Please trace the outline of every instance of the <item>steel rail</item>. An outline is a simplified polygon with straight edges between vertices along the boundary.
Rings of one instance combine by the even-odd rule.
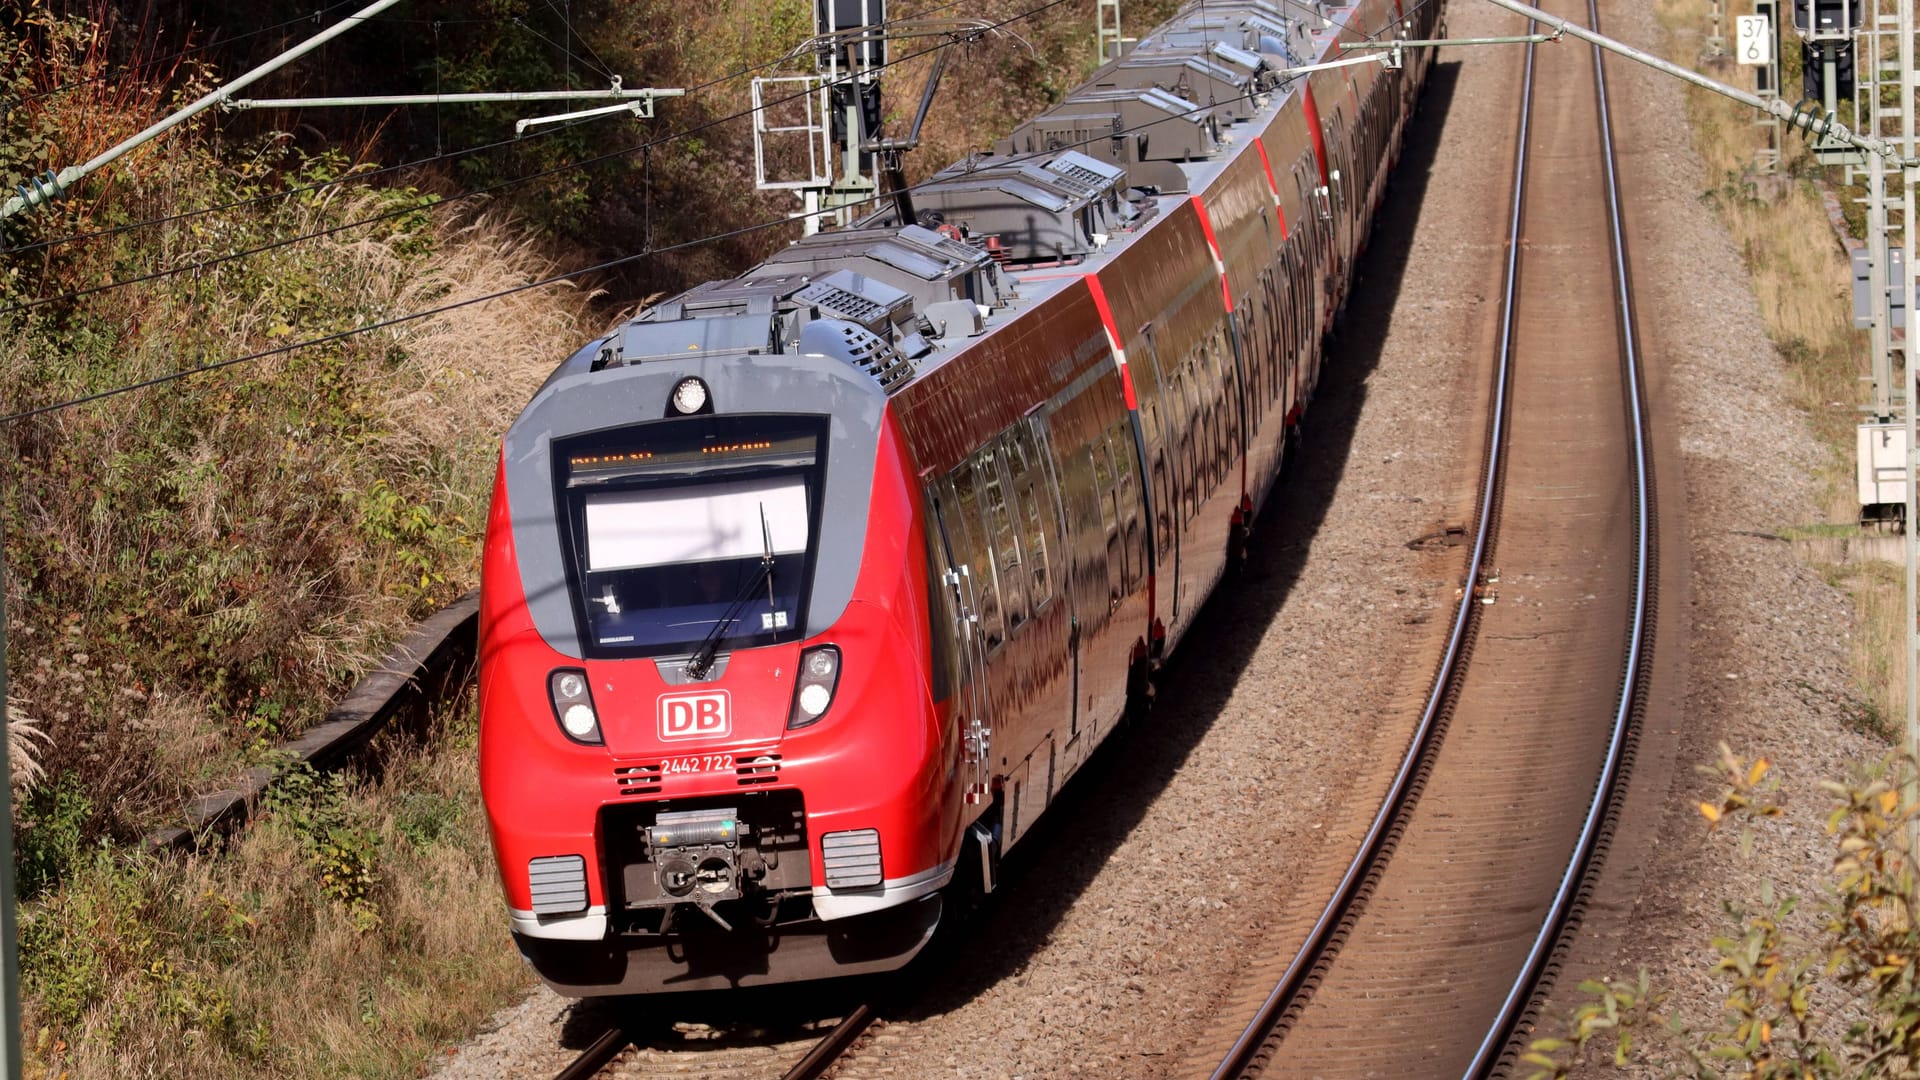
[[[870,1004],[861,1003],[814,1044],[798,1062],[782,1074],[782,1080],[817,1080],[845,1054],[855,1040],[877,1018]],[[633,1041],[623,1026],[615,1024],[588,1046],[556,1076],[554,1080],[586,1080],[597,1075]]]
[[[570,1063],[556,1075],[555,1080],[586,1080],[595,1076],[632,1042],[623,1025],[614,1024],[585,1049]]]
[[[1439,667],[1406,754],[1350,865],[1308,934],[1305,943],[1212,1075],[1212,1080],[1227,1080],[1246,1071],[1317,965],[1328,956],[1337,931],[1379,864],[1386,843],[1411,806],[1415,779],[1436,748],[1450,702],[1456,695],[1476,618],[1479,583],[1486,567],[1499,510],[1504,472],[1521,225],[1530,130],[1534,45],[1528,44],[1513,184],[1514,196],[1509,222],[1501,327],[1485,465],[1481,483],[1475,535],[1458,606]]]
[[[1623,766],[1628,751],[1632,720],[1644,701],[1645,660],[1650,637],[1655,561],[1652,540],[1653,507],[1644,388],[1626,248],[1607,85],[1601,48],[1593,45],[1594,85],[1598,105],[1613,277],[1634,458],[1635,553],[1633,605],[1625,667],[1605,760],[1577,842],[1522,969],[1509,992],[1496,1019],[1463,1076],[1470,1079],[1487,1076],[1515,1037],[1517,1026],[1536,1000],[1539,980],[1549,957],[1565,941],[1563,932],[1578,897],[1591,885],[1594,856],[1603,833],[1616,819]],[[1597,30],[1600,26],[1596,0],[1587,0],[1590,24]]]
[[[862,1003],[830,1031],[794,1066],[783,1074],[782,1080],[818,1080],[830,1066],[842,1057],[854,1041],[876,1018],[871,1006]]]

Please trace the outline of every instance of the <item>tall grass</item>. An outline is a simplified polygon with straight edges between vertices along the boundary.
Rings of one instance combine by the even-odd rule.
[[[30,1059],[45,1076],[409,1076],[438,1042],[468,1030],[525,977],[505,938],[474,774],[471,703],[443,718],[430,746],[390,745],[380,777],[325,780],[300,773],[231,846],[178,862],[136,855],[125,843],[244,767],[275,762],[269,747],[314,722],[411,621],[471,587],[499,432],[556,361],[586,335],[577,292],[557,285],[334,343],[45,414],[0,427],[0,523],[4,523],[9,685],[31,708],[9,714],[9,741],[39,767],[16,773],[22,962]],[[442,179],[423,175],[411,186],[343,187],[16,255],[0,265],[0,413],[47,406],[205,363],[523,284],[555,268],[503,207],[427,214]],[[203,74],[166,70],[158,81],[99,79],[110,50],[95,22],[57,19],[37,8],[30,42],[0,36],[0,89],[16,101],[52,84],[75,89],[15,106],[0,144],[0,173],[20,177],[81,157],[149,123],[170,98],[204,88]],[[350,151],[302,155],[277,135],[236,144],[209,117],[130,157],[27,220],[15,241],[54,239],[337,177],[359,167]],[[389,220],[215,266],[211,257],[383,213]],[[84,296],[69,294],[180,266],[189,272]]]
[[[390,745],[382,780],[297,779],[270,802],[264,814],[225,851],[179,860],[140,856],[119,848],[83,848],[63,886],[23,910],[30,1076],[410,1077],[441,1043],[472,1030],[526,977],[503,937],[497,889],[471,760],[475,723],[470,699],[447,709],[431,735],[434,747]]]

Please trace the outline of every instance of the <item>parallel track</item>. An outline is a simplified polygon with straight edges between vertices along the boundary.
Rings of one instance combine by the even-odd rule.
[[[1433,684],[1405,756],[1349,867],[1296,955],[1212,1075],[1217,1080],[1260,1073],[1348,938],[1410,823],[1459,700],[1476,643],[1506,485],[1514,369],[1516,311],[1520,300],[1524,215],[1533,124],[1536,45],[1527,47],[1507,240],[1500,329],[1484,470],[1479,485],[1477,522],[1460,600]],[[1597,47],[1593,52],[1612,284],[1629,439],[1632,525],[1631,606],[1620,680],[1602,765],[1571,853],[1519,968],[1462,1076],[1474,1078],[1492,1075],[1510,1063],[1510,1049],[1537,1007],[1543,978],[1570,937],[1608,841],[1631,762],[1633,723],[1646,699],[1654,602],[1656,557],[1648,423],[1626,253],[1605,75]],[[1587,0],[1590,24],[1599,27],[1595,0]]]

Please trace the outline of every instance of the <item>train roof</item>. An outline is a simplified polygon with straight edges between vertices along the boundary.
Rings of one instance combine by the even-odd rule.
[[[954,163],[911,189],[918,222],[902,225],[890,205],[847,228],[805,236],[736,278],[703,283],[645,310],[564,367],[610,368],[703,353],[821,354],[862,367],[891,394],[1065,285],[1060,279],[1020,279],[1023,273],[1068,266],[1095,271],[1173,204],[1205,188],[1246,147],[1237,130],[1272,118],[1303,82],[1279,72],[1322,58],[1360,5],[1195,0],[1056,104],[1022,125],[988,153]]]

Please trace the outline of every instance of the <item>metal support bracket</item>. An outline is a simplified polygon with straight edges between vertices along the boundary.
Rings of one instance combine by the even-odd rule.
[[[650,109],[652,99],[683,96],[684,89],[624,89],[619,76],[614,76],[606,89],[571,89],[552,91],[519,91],[265,99],[238,99],[223,97],[218,100],[224,110],[321,108],[336,107],[430,105],[494,103],[516,103],[604,99],[625,102],[645,102]]]
[[[1824,135],[1904,166],[1919,165],[1895,141],[1858,133],[1830,118],[1796,113],[1783,98],[1763,98],[1752,92],[1731,86],[1517,0],[1487,0],[1494,4],[1608,51],[1752,107],[1814,134]]]

